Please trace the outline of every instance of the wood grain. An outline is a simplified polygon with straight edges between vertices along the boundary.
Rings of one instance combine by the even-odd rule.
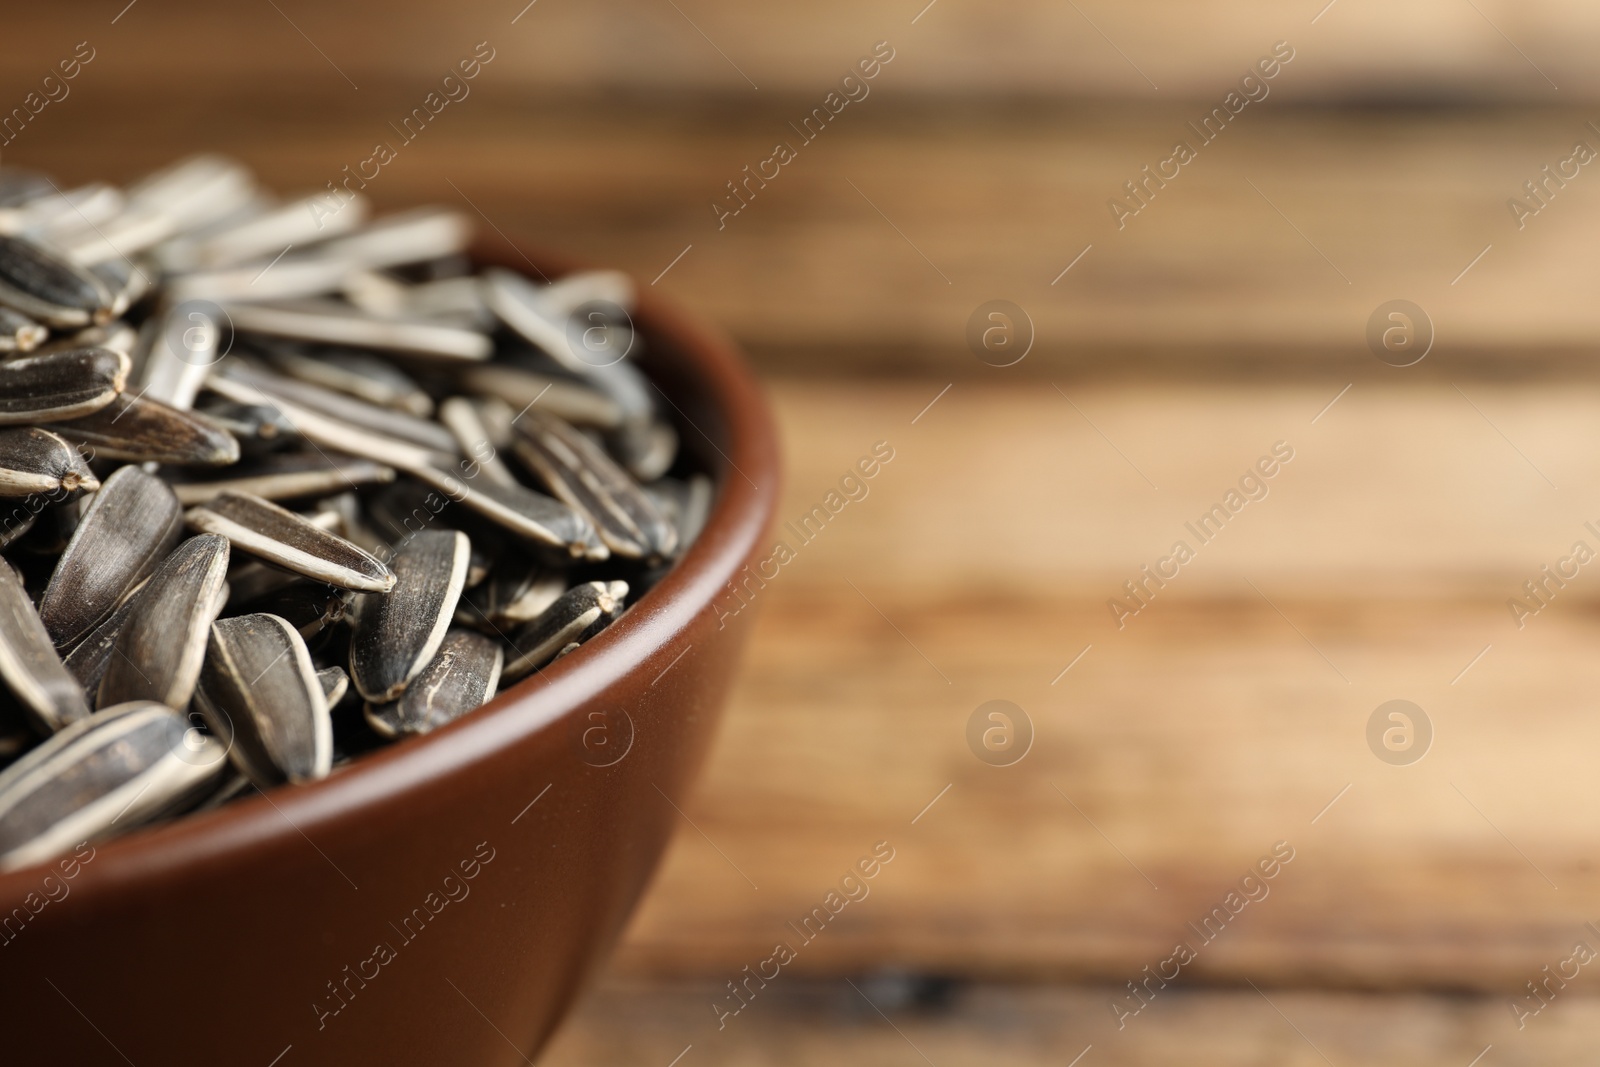
[[[1358,385],[1311,425],[1337,389],[1099,387],[1064,396],[1049,387],[958,385],[909,426],[943,383],[781,385],[776,392],[792,471],[781,517],[804,514],[877,439],[892,441],[896,456],[756,598],[763,613],[747,671],[687,822],[618,959],[624,973],[732,975],[763,957],[879,839],[898,850],[864,899],[806,947],[792,968],[817,975],[888,967],[963,974],[1093,977],[1119,984],[1159,960],[1280,840],[1296,852],[1263,899],[1198,955],[1193,978],[1514,991],[1583,936],[1597,877],[1591,837],[1600,813],[1591,784],[1600,586],[1586,569],[1520,629],[1505,603],[1580,538],[1591,545],[1600,399],[1570,388],[1481,389]],[[1278,439],[1293,441],[1296,457],[1120,631],[1105,604]],[[980,703],[1000,697],[1021,705],[1037,731],[1026,758],[1007,769],[983,765],[966,746],[967,718]],[[1391,767],[1367,749],[1367,720],[1379,704],[1400,697],[1421,705],[1437,733],[1425,759]]]
[[[998,375],[969,349],[966,327],[981,303],[999,298],[1021,305],[1037,333],[1031,352],[1008,375],[1243,378],[1388,373],[1367,348],[1366,325],[1381,303],[1404,297],[1427,311],[1437,341],[1411,376],[1595,375],[1591,351],[1600,340],[1599,267],[1585,236],[1600,225],[1600,183],[1584,170],[1519,230],[1506,202],[1581,137],[1600,147],[1585,110],[1333,111],[1255,104],[1119,230],[1106,204],[1147,165],[1157,165],[1200,112],[1187,105],[1054,106],[1003,113],[914,105],[886,91],[843,115],[721,228],[711,206],[743,168],[766,159],[797,113],[785,105],[704,112],[668,101],[582,107],[527,95],[484,74],[474,95],[445,112],[366,189],[385,210],[427,202],[454,204],[478,220],[482,233],[629,270],[732,331],[768,369],[815,375],[917,373],[990,381]],[[214,94],[169,99],[87,79],[78,92],[20,136],[4,159],[49,168],[64,181],[125,180],[203,145],[239,154],[284,194],[317,190],[369,155],[416,94],[373,87],[342,104],[292,86],[270,104],[229,82]]]
[[[522,86],[592,93],[694,92],[727,95],[787,94],[818,97],[879,40],[891,40],[906,58],[893,79],[903,90],[929,96],[1218,97],[1278,40],[1291,41],[1301,57],[1280,91],[1301,98],[1451,97],[1550,100],[1591,97],[1600,86],[1592,51],[1600,16],[1581,0],[1480,0],[1472,5],[1426,0],[1403,7],[1319,0],[1291,5],[1245,0],[1196,5],[1171,0],[1063,5],[1043,0],[850,2],[835,0],[790,7],[721,0],[575,2],[571,0],[474,0],[445,6],[412,0],[327,6],[297,2],[217,6],[191,0],[130,4],[125,0],[95,0],[65,13],[42,5],[10,11],[1,54],[9,85],[42,77],[62,52],[87,37],[124,80],[184,91],[234,80],[277,86],[309,83],[336,100],[393,77],[438,78],[478,41],[488,40],[509,58],[497,75]]]
[[[1464,1067],[1493,1046],[1480,1063],[1521,1066],[1588,1063],[1600,1024],[1600,1001],[1591,994],[1568,989],[1520,1032],[1501,997],[1446,997],[1398,993],[1362,995],[1276,989],[1171,990],[1161,994],[1120,1032],[1107,1008],[1117,989],[1074,986],[957,985],[933,999],[913,1000],[904,982],[886,978],[825,983],[785,978],[761,991],[751,1005],[719,1032],[708,1006],[727,990],[710,982],[663,985],[610,981],[588,998],[539,1061],[552,1067],[605,1064],[668,1064],[691,1044],[682,1064],[781,1067],[843,1062],[882,1064],[886,1067],[1043,1067],[1064,1067],[1092,1045],[1080,1063],[1125,1067],[1166,1062],[1221,1067],[1245,1063],[1295,1067],[1359,1064],[1369,1067]]]

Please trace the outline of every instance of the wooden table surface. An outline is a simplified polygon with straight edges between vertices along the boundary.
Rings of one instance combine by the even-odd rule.
[[[124,179],[201,146],[237,154],[283,192],[318,190],[366,154],[476,40],[491,39],[498,58],[366,192],[380,208],[450,202],[513,243],[622,267],[733,332],[768,379],[789,465],[780,518],[806,515],[878,441],[895,457],[756,598],[761,620],[719,741],[659,877],[601,983],[541,1063],[703,1064],[960,1063],[1123,1063],[1548,1064],[1592,1061],[1600,1001],[1585,968],[1519,1029],[1514,1008],[1582,943],[1600,952],[1600,802],[1592,786],[1600,735],[1600,563],[1571,563],[1577,541],[1600,554],[1599,181],[1586,166],[1520,227],[1506,203],[1583,141],[1598,146],[1592,9],[1579,3],[1368,5],[1171,4],[828,5],[790,12],[717,2],[401,6],[392,13],[279,5],[226,15],[186,1],[86,7],[82,25],[37,7],[10,21],[0,91],[14,101],[86,35],[99,51],[72,89],[4,149],[4,162],[47,167],[65,182]],[[1106,206],[1280,38],[1298,49],[1276,86],[1120,229]],[[898,49],[873,89],[721,228],[711,205],[880,38]],[[712,1007],[880,841],[895,859],[722,1031]],[[1426,310],[1436,343],[1416,367],[1384,366],[1365,341],[1375,308],[1401,297]],[[1017,366],[985,366],[966,340],[973,311],[995,298],[1022,306],[1036,339]],[[1033,746],[1014,766],[988,766],[968,746],[968,718],[989,700],[1013,701],[1032,723]],[[1425,758],[1402,767],[1376,756],[1367,732],[1378,705],[1399,698],[1420,706],[1434,735]],[[1188,529],[1276,447],[1294,455],[1204,544]],[[1185,941],[1201,946],[1175,979],[1120,1031],[1110,1006]],[[1274,846],[1294,854],[1211,941],[1194,931]],[[1195,554],[1122,625],[1107,604],[1184,540]],[[1547,565],[1572,575],[1529,600]]]

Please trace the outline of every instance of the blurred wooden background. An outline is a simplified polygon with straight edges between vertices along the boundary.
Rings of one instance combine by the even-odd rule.
[[[1520,630],[1505,603],[1600,525],[1598,177],[1585,165],[1520,229],[1506,202],[1585,142],[1600,149],[1600,11],[1568,0],[1432,0],[1414,5],[1124,2],[744,5],[717,0],[351,5],[101,2],[10,14],[0,50],[0,106],[12,107],[83,39],[96,57],[0,154],[67,179],[124,178],[204,147],[239,155],[285,192],[317,189],[360,160],[482,40],[496,58],[367,189],[380,206],[454,202],[514,242],[623,267],[730,329],[768,375],[790,465],[783,518],[806,512],[876,440],[893,444],[894,460],[766,592],[750,664],[680,838],[605,981],[545,1059],[553,1063],[694,1063],[963,1062],[1135,1062],[1467,1064],[1581,1062],[1600,1025],[1587,970],[1519,1026],[1509,1007],[1584,942],[1600,951],[1595,776],[1600,570],[1587,566]],[[894,844],[896,861],[724,1032],[708,1006],[879,839]],[[1271,87],[1119,231],[1106,205],[1281,40],[1296,50]],[[1124,630],[1105,607],[1279,440],[1296,458]],[[1125,1031],[1107,1009],[1280,840],[1296,859]],[[881,40],[896,58],[722,230],[711,205]],[[1364,341],[1369,315],[1396,297],[1422,305],[1437,333],[1428,358],[1406,370],[1380,364]],[[1036,740],[1014,767],[985,766],[966,747],[967,716],[996,697],[1027,710]],[[993,298],[1025,308],[1037,337],[1022,363],[995,369],[968,350],[967,319]],[[1367,748],[1368,716],[1394,697],[1419,703],[1436,732],[1426,759],[1392,767]]]

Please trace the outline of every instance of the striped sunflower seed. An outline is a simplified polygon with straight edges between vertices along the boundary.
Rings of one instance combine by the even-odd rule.
[[[208,643],[210,627],[222,608],[223,589],[230,555],[227,539],[204,533],[181,543],[151,576],[114,640],[113,652],[98,689],[98,703],[103,706],[134,700],[153,700],[180,711],[187,707],[196,685]]]
[[[199,414],[176,408],[150,397],[122,394],[94,413],[62,423],[46,423],[54,432],[90,447],[97,457],[190,466],[228,466],[238,461],[240,454],[240,444],[228,431]]]
[[[61,558],[41,598],[38,611],[57,648],[69,647],[107,616],[127,592],[149,575],[175,544],[182,526],[181,506],[166,483],[134,466],[125,466],[113,473],[97,492]]]
[[[624,581],[591,581],[576,586],[561,596],[538,617],[514,633],[511,640],[512,647],[504,668],[504,678],[514,681],[550,662],[567,644],[585,641],[607,625],[620,613],[629,588]]]
[[[68,494],[99,489],[100,484],[77,449],[58,435],[39,428],[9,427],[0,430],[0,497],[22,497],[34,494]]]
[[[242,456],[253,457],[284,449],[296,443],[298,436],[293,425],[278,408],[270,404],[241,404],[218,398],[211,398],[199,404],[196,410],[213,423],[228,431],[239,443]]]
[[[90,273],[101,281],[110,295],[110,318],[119,318],[151,291],[154,285],[151,269],[139,266],[122,255],[89,267]]]
[[[467,480],[431,466],[424,466],[408,471],[413,477],[437,489],[452,501],[489,519],[497,525],[530,541],[564,549],[574,558],[602,560],[609,556],[609,551],[595,525],[580,511],[556,499],[518,484],[504,485],[482,478]]]
[[[514,474],[500,457],[496,448],[491,442],[488,428],[484,425],[477,406],[467,398],[456,396],[444,400],[438,407],[438,419],[454,438],[457,445],[471,467],[462,472],[470,477],[480,473],[490,481],[503,486],[513,486],[519,484]]]
[[[435,406],[432,397],[410,376],[388,361],[359,351],[327,350],[310,355],[285,344],[273,348],[268,354],[270,361],[282,372],[303,382],[342,393],[372,405],[401,412],[423,419],[433,416]]]
[[[237,331],[306,342],[378,349],[411,356],[449,361],[488,359],[494,349],[489,338],[478,331],[426,321],[377,319],[331,302],[300,301],[295,303],[263,304],[230,303],[224,306]]]
[[[129,592],[111,614],[79,641],[65,657],[64,664],[78,682],[85,693],[97,693],[113,652],[116,638],[138,604],[149,579],[146,579]]]
[[[623,412],[614,400],[580,382],[567,377],[542,374],[511,364],[493,362],[462,366],[455,376],[459,385],[465,391],[499,399],[520,411],[537,404],[541,409],[575,424],[610,429],[623,425]]]
[[[563,573],[536,560],[500,565],[485,583],[472,591],[466,598],[466,610],[458,613],[458,619],[468,614],[484,619],[494,628],[514,627],[537,618],[567,590],[567,581]]]
[[[246,613],[263,613],[276,615],[285,619],[309,642],[312,638],[344,620],[350,609],[354,594],[349,590],[314,581],[296,580],[250,600],[239,599],[239,610]]]
[[[186,523],[196,530],[224,536],[238,549],[298,573],[333,586],[365,592],[386,592],[395,586],[395,575],[383,563],[354,544],[299,515],[259,497],[237,492],[226,492],[186,512]]]
[[[304,782],[326,776],[332,764],[332,726],[326,698],[303,638],[287,621],[272,615],[256,614],[218,620],[212,624],[209,647],[202,672],[197,705],[209,729],[230,746],[229,754],[237,767],[263,788],[283,781]]]
[[[172,488],[181,504],[188,506],[203,504],[226,492],[245,493],[276,501],[295,500],[369,486],[393,483],[396,475],[395,468],[376,462],[323,452],[261,456],[249,464],[229,468],[229,477],[201,480],[175,481]]]
[[[318,680],[322,687],[325,699],[330,709],[341,703],[349,688],[349,679],[347,674],[340,666],[331,666],[316,672]]]
[[[615,554],[632,559],[670,559],[677,546],[677,532],[635,481],[597,444],[562,420],[530,410],[516,425],[515,453],[556,497],[592,521],[604,543]]]
[[[0,870],[9,870],[47,859],[82,842],[100,840],[182,807],[202,793],[221,773],[226,764],[220,744],[192,729],[181,715],[157,703],[136,702],[103,709],[61,730],[0,772]]]
[[[323,386],[263,371],[240,362],[233,362],[226,368],[225,377],[249,385],[276,399],[288,400],[299,406],[359,428],[408,442],[444,455],[454,455],[458,447],[455,438],[447,429],[432,421],[372,403]]]
[[[89,708],[78,682],[62,663],[18,575],[9,564],[0,561],[0,677],[35,723],[46,733],[55,732],[89,715]]]
[[[48,339],[49,332],[47,327],[12,309],[0,307],[0,353],[20,352],[24,353],[32,351]]]
[[[109,405],[125,388],[129,367],[129,358],[121,352],[103,348],[86,348],[57,353],[39,354],[0,363],[0,425],[31,424],[84,417]]]
[[[12,236],[0,235],[0,303],[50,326],[72,328],[109,322],[113,317],[113,295],[102,279],[72,261],[29,241]]]
[[[366,719],[375,731],[384,737],[423,734],[443,726],[480,706],[494,695],[503,666],[503,650],[496,641],[469,631],[453,631],[447,635],[433,659],[394,703],[374,706],[370,704],[365,709]]]
[[[402,543],[390,561],[396,583],[387,595],[367,595],[358,607],[351,643],[350,672],[353,684],[364,699],[375,704],[395,700],[432,659],[443,640],[464,585],[470,554],[470,540],[460,531],[424,530]]]

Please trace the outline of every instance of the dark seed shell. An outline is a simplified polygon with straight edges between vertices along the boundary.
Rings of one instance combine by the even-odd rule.
[[[69,260],[21,238],[0,235],[0,302],[41,322],[58,327],[76,327],[107,322],[112,318],[113,297],[104,282],[92,273]]]
[[[82,687],[63,664],[18,575],[9,564],[0,561],[0,677],[43,733],[50,733],[88,716],[89,710]]]
[[[84,443],[99,457],[180,465],[223,466],[235,463],[240,455],[239,443],[227,430],[199,414],[175,408],[153,398],[122,394],[94,413],[64,423],[49,424],[51,429],[67,438]]]
[[[151,576],[115,639],[112,655],[99,687],[97,700],[101,706],[133,700],[155,700],[179,711],[186,708],[196,685],[208,643],[210,626],[219,612],[230,552],[226,538],[202,533],[181,543]]]
[[[0,772],[0,871],[43,861],[83,842],[100,840],[190,804],[221,774],[227,763],[221,744],[193,730],[181,715],[156,703],[138,702],[106,708],[67,727]]]
[[[351,645],[350,675],[358,691],[368,702],[383,703],[396,699],[433,658],[443,640],[464,585],[470,554],[470,542],[465,534],[448,530],[423,530],[402,543],[389,563],[397,579],[390,593],[365,595],[358,609]]]
[[[352,543],[318,526],[314,522],[261,498],[244,493],[226,492],[186,513],[185,519],[192,528],[225,536],[235,547],[285,568],[328,584],[364,592],[388,592],[396,580],[386,565]]]
[[[92,491],[98,489],[100,484],[79,452],[61,436],[36,427],[0,429],[0,497],[25,497],[33,494],[72,493],[82,490]]]
[[[517,631],[511,639],[512,648],[504,667],[504,679],[513,681],[548,663],[570,643],[581,642],[600,630],[619,614],[629,585],[621,581],[606,582],[592,581],[576,586],[565,593],[537,618]]]
[[[183,519],[177,499],[165,482],[132,465],[116,470],[98,491],[59,561],[39,603],[40,615],[58,648],[68,647],[107,616],[128,591],[150,574],[176,543]]]
[[[129,360],[125,354],[107,348],[86,348],[9,360],[0,364],[0,425],[32,424],[81,418],[109,405],[124,389],[129,369]]]
[[[423,734],[443,726],[482,705],[495,691],[503,665],[503,651],[498,642],[470,631],[455,631],[448,634],[431,662],[409,685],[397,701],[381,706],[367,705],[366,718],[375,731],[385,736]]]
[[[202,673],[197,705],[209,728],[226,742],[231,742],[230,757],[259,786],[266,787],[287,780],[301,783],[327,775],[332,763],[332,730],[327,701],[302,637],[288,622],[274,615],[254,614],[213,622],[209,648]]]
[[[557,498],[585,516],[592,522],[610,551],[627,558],[669,559],[677,546],[677,531],[635,481],[593,441],[560,419],[529,410],[516,425],[515,453]]]

